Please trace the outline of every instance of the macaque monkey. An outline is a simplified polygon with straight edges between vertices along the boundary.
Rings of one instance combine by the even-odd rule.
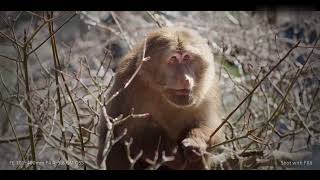
[[[221,129],[210,139],[209,137],[221,123],[220,110],[220,98],[218,84],[216,80],[214,66],[214,58],[206,40],[196,32],[187,28],[167,27],[156,30],[148,35],[146,41],[140,44],[126,56],[117,69],[113,85],[107,96],[106,101],[115,93],[124,86],[136,71],[143,58],[143,51],[150,59],[144,62],[134,78],[128,86],[106,105],[106,111],[109,118],[115,118],[122,114],[124,118],[131,114],[133,109],[135,115],[149,113],[145,117],[135,118],[131,117],[115,127],[113,132],[115,138],[121,135],[126,128],[127,133],[120,141],[114,144],[104,163],[107,169],[129,169],[130,165],[125,144],[132,137],[132,143],[130,147],[131,156],[136,157],[142,149],[142,154],[133,169],[144,169],[150,166],[150,160],[154,160],[157,151],[160,160],[163,152],[168,156],[173,156],[174,160],[163,163],[161,167],[165,169],[207,169],[206,163],[209,159],[206,151],[209,146],[222,142],[223,136]],[[99,152],[97,159],[98,165],[102,164],[107,128],[105,119],[102,115],[100,126]]]

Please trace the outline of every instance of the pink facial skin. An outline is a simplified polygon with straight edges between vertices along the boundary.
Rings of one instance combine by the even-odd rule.
[[[191,57],[192,57],[188,52],[180,53],[176,53],[173,53],[173,55],[169,57],[167,61],[168,65],[172,65],[175,69],[176,75],[175,74],[176,79],[176,83],[175,87],[169,89],[171,89],[175,91],[174,94],[179,95],[189,95],[194,84],[193,83],[193,77],[190,76],[190,74],[187,74],[189,68],[187,67],[189,66],[188,63],[192,60]]]

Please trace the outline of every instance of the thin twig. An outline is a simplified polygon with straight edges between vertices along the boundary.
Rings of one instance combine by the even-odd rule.
[[[61,26],[54,31],[53,31],[52,35],[51,33],[49,37],[48,37],[41,43],[35,48],[26,55],[28,55],[32,54],[34,52],[38,49],[54,35],[67,23],[74,17],[78,14],[76,13],[74,13],[71,17],[66,20]]]
[[[116,23],[121,33],[125,39],[130,49],[132,49],[132,45],[130,41],[127,36],[123,30],[122,26],[121,25],[118,20],[117,16],[112,10],[110,13],[112,17]]]
[[[308,55],[308,56],[305,62],[301,68],[297,70],[297,71],[293,79],[289,85],[284,96],[279,104],[276,109],[271,116],[265,123],[265,124],[261,130],[257,133],[257,136],[260,136],[264,130],[268,125],[275,117],[285,101],[287,96],[288,96],[289,92],[298,78],[301,74],[305,66],[308,62],[310,58],[313,53],[314,48],[313,48]],[[243,151],[244,152],[254,143],[252,142],[250,142]],[[311,133],[309,129],[306,129],[308,132],[310,136],[314,137],[312,133]],[[314,46],[316,46],[317,43],[320,37],[318,37],[316,41]],[[305,122],[302,122],[306,128]]]
[[[130,138],[130,140],[125,142],[126,150],[128,159],[130,164],[130,168],[128,169],[133,170],[134,168],[134,166],[137,162],[142,156],[143,154],[143,150],[140,150],[138,154],[137,153],[136,157],[132,157],[131,155],[131,151],[130,148],[133,142],[133,138]]]
[[[26,109],[28,113],[31,113],[30,102],[31,98],[30,97],[30,88],[28,70],[28,63],[27,44],[24,44],[23,51],[23,66],[25,78],[25,88],[26,92],[27,100],[25,103]],[[33,129],[31,125],[29,125],[29,132],[31,148],[31,153],[33,161],[36,162],[35,144],[34,142],[33,133]],[[29,115],[27,119],[29,124],[33,123],[32,122],[31,117],[30,119]],[[26,35],[26,31],[24,31],[24,41],[25,43],[27,38]],[[37,168],[36,163],[33,163],[33,169],[36,170]]]
[[[160,29],[162,26],[160,23],[154,16],[150,11],[147,11],[147,13],[158,26]]]
[[[30,139],[30,135],[25,135],[17,136],[14,132],[14,136],[16,137],[2,138],[0,140],[0,144],[7,143],[17,142],[17,143],[22,140],[28,140]],[[36,135],[37,134],[33,135],[36,136]]]
[[[219,146],[227,144],[232,142],[237,141],[241,139],[248,138],[248,136],[252,134],[256,129],[252,129],[254,130],[249,130],[245,135],[238,137],[236,137],[232,139],[222,142],[218,144],[216,144],[208,148],[209,152],[210,151]]]
[[[62,127],[61,129],[62,139],[64,148],[67,148],[65,132],[62,129],[64,129],[63,111],[62,107],[60,91],[59,81],[59,77],[57,71],[55,71],[55,79],[57,96],[59,109],[61,111],[59,112],[60,118],[60,123]],[[55,36],[51,36],[51,43],[53,58],[55,68],[60,70],[60,67],[58,67],[59,56],[58,55],[56,47]],[[48,25],[49,31],[49,33],[52,34],[53,32],[53,23],[51,22],[50,21]],[[53,17],[53,12],[47,14],[48,19]],[[64,151],[64,154],[67,161],[69,160],[67,152]],[[66,166],[67,170],[69,170],[69,166],[67,163]]]
[[[4,33],[0,31],[0,35],[2,35],[2,36],[7,38],[8,39],[13,43],[19,46],[20,48],[24,46],[18,42],[17,41],[16,39],[13,39]]]
[[[3,55],[0,54],[0,57],[6,58],[6,59],[17,62],[22,62],[18,60],[14,58],[13,58]]]
[[[217,128],[210,136],[209,141],[210,143],[210,141],[214,135],[218,132],[229,119],[240,107],[250,96],[252,96],[255,91],[268,76],[272,72],[284,61],[295,48],[297,48],[301,41],[298,41],[287,53],[283,58],[279,60],[277,64],[271,68],[269,72],[267,73],[266,74],[257,84],[250,92],[238,105],[225,119]]]

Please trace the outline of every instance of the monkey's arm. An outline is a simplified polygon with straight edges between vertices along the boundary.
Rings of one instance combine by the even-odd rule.
[[[186,144],[190,143],[191,146],[197,146],[202,150],[206,150],[207,146],[216,144],[222,142],[224,139],[223,132],[223,128],[219,129],[215,135],[211,139],[210,137],[212,134],[222,122],[220,92],[217,86],[212,86],[209,93],[208,93],[204,102],[200,106],[195,118],[197,119],[198,123],[194,128],[190,130],[186,137],[190,139],[185,141]],[[218,85],[218,82],[213,83]]]
[[[185,139],[182,140],[181,144],[183,151],[183,155],[184,157],[187,161],[186,165],[184,169],[209,169],[208,165],[210,164],[210,160],[208,159],[208,155],[204,152],[208,152],[207,149],[209,146],[209,144],[216,144],[222,141],[222,133],[217,133],[210,141],[210,136],[215,129],[207,127],[208,126],[203,126],[195,128],[194,128],[190,130]]]
[[[223,129],[220,129],[211,139],[210,137],[211,135],[221,123],[221,119],[218,113],[213,110],[212,106],[208,106],[208,111],[204,111],[201,115],[197,116],[200,120],[198,126],[191,129],[187,133],[185,137],[181,142],[181,147],[182,145],[184,155],[188,162],[186,169],[204,169],[206,168],[203,162],[203,157],[205,157],[205,152],[207,152],[207,148],[212,145],[219,143],[223,141]]]
[[[221,123],[222,121],[220,107],[219,102],[220,104],[219,96],[217,91],[213,89],[216,93],[211,93],[215,95],[207,97],[207,101],[202,104],[199,108],[198,114],[195,114],[196,122],[197,120],[197,125],[188,132],[185,139],[190,139],[188,140],[182,141],[182,144],[184,144],[187,146],[195,146],[199,148],[201,150],[206,150],[207,146],[209,145],[213,145],[219,143],[224,140],[223,139],[223,129],[221,129],[213,136],[215,137],[210,138],[211,135]],[[216,99],[213,102],[212,99]]]
[[[194,128],[189,131],[186,136],[182,141],[181,143],[183,148],[186,149],[195,150],[200,153],[201,152],[205,152],[209,144],[216,144],[219,139],[215,137],[215,138],[210,139],[210,134],[215,130],[206,126],[202,126],[200,127]]]

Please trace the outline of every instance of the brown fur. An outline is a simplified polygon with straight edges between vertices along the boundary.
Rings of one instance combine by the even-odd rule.
[[[143,150],[143,155],[138,164],[136,164],[135,169],[146,168],[145,158],[153,159],[157,148],[161,157],[161,151],[165,149],[166,155],[171,155],[174,148],[179,147],[178,151],[175,155],[175,160],[164,165],[172,169],[205,169],[200,157],[192,161],[192,149],[206,149],[208,143],[214,144],[220,142],[223,138],[220,130],[209,143],[209,136],[222,121],[219,114],[220,100],[218,85],[215,79],[213,56],[205,40],[192,30],[181,28],[162,28],[148,35],[146,46],[146,57],[150,56],[150,60],[143,63],[142,67],[129,86],[107,105],[107,112],[110,117],[114,118],[122,114],[125,116],[131,113],[131,109],[134,108],[134,114],[149,113],[149,117],[142,119],[130,119],[115,128],[115,137],[119,136],[126,127],[128,134],[121,141],[114,145],[106,161],[107,169],[128,169],[129,165],[124,144],[131,136],[133,139],[133,143],[131,147],[132,155],[136,156],[140,150]],[[192,104],[183,107],[174,105],[165,98],[162,90],[166,81],[163,74],[160,70],[167,70],[162,60],[174,49],[195,53],[197,60],[194,69],[198,70],[195,76],[195,90],[192,96],[194,100]],[[135,71],[142,58],[144,44],[142,43],[129,53],[124,59],[117,70],[114,84],[107,97],[109,97],[120,89],[125,84]],[[98,158],[101,162],[101,152],[105,147],[104,141],[106,132],[106,125],[101,125],[99,150],[100,154]],[[181,145],[182,141],[188,143],[191,148],[187,148]]]

